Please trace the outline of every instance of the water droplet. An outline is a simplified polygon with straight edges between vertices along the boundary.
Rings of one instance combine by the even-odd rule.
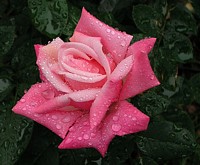
[[[151,76],[150,76],[151,81],[152,80],[156,77],[152,74]]]
[[[121,129],[121,125],[117,123],[112,125],[112,130],[116,132],[120,131]]]
[[[97,135],[95,133],[91,133],[91,137],[95,137]]]
[[[57,129],[61,129],[63,127],[61,125],[57,124],[56,127]]]
[[[106,30],[109,34],[111,30],[109,29]]]
[[[125,41],[122,41],[120,45],[123,47],[126,45]]]
[[[51,90],[48,89],[42,92],[42,96],[46,99],[50,99],[54,98],[55,93],[53,92],[55,91]]]
[[[88,140],[89,139],[89,135],[85,134],[84,133],[83,139]]]
[[[67,116],[61,120],[63,121],[61,122],[67,123],[71,121],[70,117],[68,116]]]
[[[136,117],[132,117],[132,120],[135,121],[138,119]]]
[[[22,98],[20,101],[20,102],[24,103],[26,100]]]
[[[69,138],[65,141],[65,144],[70,144],[68,143],[72,142],[72,140],[73,139]]]
[[[96,126],[97,126],[97,122],[94,122],[93,125]]]
[[[56,115],[52,115],[52,117],[51,118],[55,120],[59,119],[58,118]]]
[[[85,126],[89,124],[88,122],[84,122],[83,125]]]
[[[22,110],[25,111],[26,109],[26,107],[23,107]]]
[[[115,32],[113,31],[110,33],[113,35],[115,35]]]
[[[116,121],[119,119],[118,116],[113,116],[113,120]]]
[[[78,137],[78,140],[82,140],[82,137]]]
[[[120,39],[122,37],[119,36],[116,38]]]

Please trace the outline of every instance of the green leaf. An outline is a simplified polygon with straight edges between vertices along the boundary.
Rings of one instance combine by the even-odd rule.
[[[13,26],[0,26],[0,60],[4,58],[3,57],[7,52],[8,54],[8,52],[13,44],[15,37],[15,27]],[[1,62],[0,64],[1,66]]]
[[[12,83],[8,78],[2,77],[0,75],[0,101],[1,101],[8,95],[9,95],[13,88],[13,84]]]
[[[195,101],[200,104],[200,73],[199,73],[197,74],[196,74],[192,77],[191,78],[189,82],[190,84],[190,90],[189,88],[192,98],[192,100]]]
[[[169,47],[168,48],[173,54],[173,59],[178,62],[185,62],[193,58],[193,49],[192,44],[188,38],[188,37],[185,36],[179,33],[175,32],[166,32],[166,34],[164,36],[164,43],[165,47]]]
[[[36,28],[42,33],[46,34],[48,37],[53,38],[62,34],[64,29],[67,24],[68,16],[68,6],[66,0],[58,0],[60,1],[54,0],[49,1],[47,0],[29,0],[28,3],[28,5],[31,11],[32,17],[33,22]]]
[[[69,14],[68,18],[69,16],[68,22],[63,31],[63,34],[69,36],[67,37],[71,37],[78,22],[80,18],[81,12],[81,10],[74,6],[70,4],[69,5]]]
[[[146,114],[149,116],[155,116],[161,113],[166,111],[167,109],[168,104],[169,106],[169,100],[168,100],[163,96],[157,94],[157,93],[150,91],[152,92],[149,92],[145,93],[140,96],[139,96],[136,98],[134,98],[134,105],[144,112]]]
[[[134,164],[137,165],[158,165],[154,160],[149,157],[143,156],[144,157],[139,157],[139,158],[135,160]]]
[[[171,11],[170,16],[170,21],[167,22],[167,29],[173,29],[177,32],[178,32],[186,34],[196,34],[197,32],[197,27],[196,22],[191,12],[190,12],[183,6],[179,4]]]
[[[1,165],[11,165],[15,163],[17,161],[21,154],[24,150],[29,142],[31,136],[32,130],[33,122],[25,118],[12,113],[11,109],[11,105],[10,107],[8,102],[6,105],[7,106],[1,105],[0,108],[0,157],[0,161]]]
[[[138,5],[133,7],[133,11],[132,13],[133,19],[135,23],[138,28],[139,29],[147,35],[150,36],[159,36],[161,30],[162,24],[162,15],[158,13],[152,8],[150,6],[144,5]]]
[[[98,9],[99,9],[100,12],[112,12],[114,9],[116,5],[119,1],[120,0],[101,0],[100,4]]]
[[[137,144],[142,153],[154,159],[159,160],[168,160],[180,157],[183,157],[191,155],[196,147],[196,144],[194,136],[186,129],[179,127],[175,124],[171,122],[166,121],[162,120],[164,121],[155,121],[150,123],[147,131],[144,132],[139,135],[137,140]]]

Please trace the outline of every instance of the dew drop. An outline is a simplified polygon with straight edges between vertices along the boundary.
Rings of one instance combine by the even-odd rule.
[[[22,108],[23,111],[27,110],[25,106],[24,108]]]
[[[84,122],[83,124],[84,126],[88,125],[88,122]]]
[[[121,129],[121,125],[116,123],[117,124],[113,124],[112,126],[112,130],[116,132],[120,131]]]
[[[95,137],[97,135],[95,133],[91,133],[91,137]]]
[[[56,127],[57,129],[61,129],[62,128],[61,125],[57,124]]]
[[[97,126],[97,122],[94,122],[93,125],[96,126]]]
[[[70,144],[68,143],[72,142],[72,140],[73,139],[69,138],[65,141],[65,144]]]
[[[110,33],[113,35],[115,35],[115,32],[113,31]]]
[[[135,121],[137,120],[136,117],[132,117],[132,120]]]
[[[119,119],[118,116],[113,116],[113,120],[116,121]]]
[[[122,37],[119,36],[116,38],[120,39]]]
[[[82,140],[82,137],[78,137],[78,140]]]
[[[111,30],[109,29],[106,30],[109,34]]]
[[[22,98],[20,101],[20,102],[24,103],[26,100]]]
[[[151,75],[150,78],[152,80],[156,77],[153,75]]]
[[[63,121],[61,122],[67,123],[71,121],[70,117],[68,116],[67,116],[61,120]]]
[[[54,98],[55,93],[54,92],[54,91],[48,89],[42,92],[42,96],[46,99],[50,99]]]
[[[83,135],[83,139],[88,140],[89,139],[89,135],[85,134]]]
[[[126,45],[125,41],[122,41],[120,45],[123,47]]]
[[[55,120],[59,119],[58,118],[56,115],[52,115],[52,117],[51,118]]]

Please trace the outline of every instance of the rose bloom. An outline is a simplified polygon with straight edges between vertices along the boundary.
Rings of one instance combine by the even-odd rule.
[[[120,136],[146,130],[149,122],[149,117],[144,114],[125,99],[127,99],[141,93],[150,88],[160,84],[153,72],[149,62],[148,55],[155,43],[156,38],[148,38],[138,41],[131,45],[132,36],[108,26],[91,15],[83,8],[81,17],[69,42],[64,42],[59,38],[57,38],[47,45],[35,45],[36,56],[42,82],[34,84],[13,108],[14,112],[28,117],[50,129],[59,136],[64,139],[58,148],[67,149],[89,147],[95,148],[104,156],[111,141],[116,135]]]

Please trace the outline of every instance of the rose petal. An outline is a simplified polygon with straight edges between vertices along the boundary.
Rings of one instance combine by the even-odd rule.
[[[90,112],[90,124],[92,129],[99,125],[103,119],[106,113],[109,108],[109,107],[112,103],[118,99],[122,85],[122,81],[112,82],[114,81],[107,81],[103,87],[102,88],[99,94],[95,100],[94,101],[91,107]]]
[[[104,127],[98,130],[92,129],[90,127],[89,120],[89,116],[90,115],[86,114],[85,115],[78,119],[75,124],[71,127],[69,132],[66,137],[59,146],[60,149],[67,149],[86,148],[84,147],[90,148],[92,147],[97,149],[101,154],[103,156],[104,156],[106,152],[110,142],[114,137],[114,135],[112,134],[106,134]]]
[[[66,72],[60,71],[57,73],[64,76],[68,79],[71,79],[79,82],[90,83],[95,83],[100,81],[104,79],[105,77],[106,79],[106,75],[100,75],[93,77],[82,76],[77,74],[75,74],[65,71]]]
[[[120,99],[123,100],[136,95],[145,91],[146,90],[156,86],[160,84],[153,71],[151,67],[150,62],[148,58],[148,54],[151,50],[156,40],[155,38],[149,38],[137,42],[130,46],[128,50],[127,56],[133,56],[134,62],[133,61],[133,66],[126,79],[121,92]]]
[[[141,112],[131,104],[126,101],[122,101],[112,106],[109,111],[110,112],[109,114],[96,129],[92,129],[90,126],[89,121],[89,116],[90,115],[86,114],[77,120],[75,124],[71,127],[66,137],[63,141],[59,146],[60,149],[66,149],[81,148],[86,147],[91,148],[91,147],[95,148],[100,152],[102,156],[104,156],[108,148],[109,144],[116,134],[117,135],[122,136],[128,134],[146,130],[149,122],[149,117],[144,114]]]
[[[13,108],[13,111],[18,114],[25,116],[43,125],[51,130],[55,133],[62,138],[64,138],[69,128],[76,120],[79,117],[84,113],[82,112],[77,110],[72,112],[66,111],[57,111],[57,109],[55,109],[49,113],[44,114],[40,114],[36,113],[37,108],[46,102],[59,94],[49,83],[39,83],[41,84],[36,84],[32,86],[29,90]]]
[[[102,48],[103,46],[99,37],[91,37],[75,31],[73,35],[70,39],[70,41],[75,42],[79,42],[89,46],[90,47],[95,51],[98,56],[98,58],[100,62],[100,63],[104,68],[106,72],[107,76],[110,75],[111,70],[109,64],[108,60],[107,60],[106,56],[103,52]]]
[[[40,113],[45,113],[53,111],[56,109],[57,110],[67,110],[68,108],[68,106],[74,106],[75,104],[75,108],[86,109],[88,109],[88,104],[89,101],[93,101],[96,97],[96,96],[100,91],[100,89],[86,89],[84,90],[78,91],[68,94],[60,95],[56,97],[50,99],[39,106],[37,108],[35,111],[35,112]],[[85,108],[86,106],[87,108]],[[74,102],[71,102],[72,101]],[[87,105],[84,105],[85,104]]]
[[[101,39],[101,43],[103,44],[105,51],[106,54],[109,53],[111,54],[116,63],[118,63],[122,60],[124,59],[126,52],[131,40],[132,40],[132,36],[127,34],[124,31],[123,33],[111,27],[100,21],[93,16],[89,13],[83,8],[82,12],[81,17],[76,27],[75,31],[83,33],[83,34],[95,37],[100,37]]]
[[[69,86],[65,83],[63,82],[62,78],[54,73],[51,72],[49,65],[51,65],[57,61],[58,59],[58,50],[63,43],[65,43],[59,38],[57,38],[51,42],[51,43],[47,45],[39,48],[39,53],[37,53],[37,62],[36,62],[39,68],[41,75],[42,80],[50,82],[56,89],[63,92],[68,93],[72,92],[72,91]],[[38,52],[38,49],[35,51]],[[37,49],[37,46],[36,47]]]
[[[105,128],[108,133],[106,134],[111,134],[108,132],[112,131],[113,134],[121,136],[128,134],[135,133],[141,131],[146,130],[150,119],[149,117],[140,111],[135,107],[133,105],[126,101],[121,101],[110,107],[109,113],[110,112],[104,121]]]
[[[121,80],[128,74],[131,69],[133,65],[133,58],[134,57],[130,56],[126,58],[119,63],[110,76],[109,79],[114,82]]]

